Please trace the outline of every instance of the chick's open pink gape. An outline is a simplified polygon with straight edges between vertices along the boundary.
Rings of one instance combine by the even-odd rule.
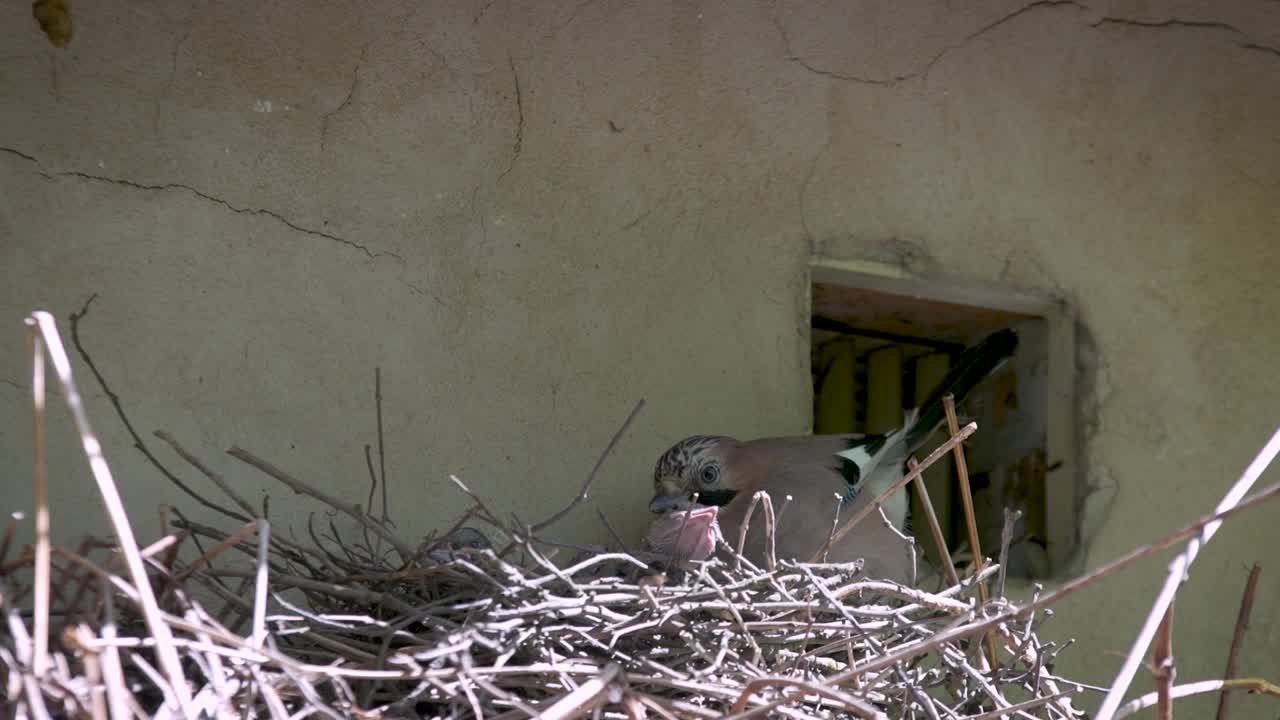
[[[654,521],[646,536],[647,543],[655,552],[670,555],[682,560],[693,560],[698,561],[707,559],[715,549],[717,506],[707,506],[685,511],[673,511],[663,514]]]

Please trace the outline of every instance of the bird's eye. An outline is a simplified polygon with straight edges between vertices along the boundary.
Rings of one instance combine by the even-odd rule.
[[[719,472],[718,466],[714,465],[708,465],[701,470],[700,475],[700,480],[703,485],[712,485],[718,480]]]

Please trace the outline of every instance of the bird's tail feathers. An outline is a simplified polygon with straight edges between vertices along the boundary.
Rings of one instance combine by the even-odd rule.
[[[909,450],[913,450],[926,440],[945,419],[944,396],[949,393],[953,395],[957,404],[961,403],[972,390],[1013,355],[1019,340],[1013,329],[1003,329],[990,334],[978,344],[964,351],[946,375],[915,412],[915,416],[906,422],[906,445]]]

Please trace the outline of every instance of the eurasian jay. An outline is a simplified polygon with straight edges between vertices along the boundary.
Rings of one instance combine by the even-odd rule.
[[[837,510],[842,518],[850,517],[905,475],[905,460],[943,423],[945,416],[944,396],[950,392],[958,402],[1016,351],[1017,337],[1013,330],[1001,330],[963,352],[954,366],[918,409],[907,411],[903,427],[885,434],[871,435],[846,434],[768,438],[743,442],[729,437],[701,435],[680,440],[657,460],[654,475],[655,493],[648,507],[673,519],[701,505],[719,506],[719,524],[728,543],[734,544],[754,492],[766,490],[779,513],[775,538],[776,558],[806,561],[828,542]],[[882,508],[896,531],[874,516],[865,518],[828,551],[829,562],[864,561],[863,571],[869,576],[914,584],[911,550],[899,532],[908,529],[909,500],[905,489],[894,494]],[[662,552],[688,558],[696,553],[691,543],[704,543],[702,532],[672,536],[673,520],[660,518],[649,535],[651,543]],[[758,510],[752,520],[743,552],[750,561],[762,566],[765,550],[764,519]]]

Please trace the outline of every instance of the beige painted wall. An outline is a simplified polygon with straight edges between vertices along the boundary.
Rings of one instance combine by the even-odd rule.
[[[640,531],[651,461],[670,442],[693,431],[754,435],[803,431],[808,425],[806,266],[811,255],[899,263],[922,275],[941,273],[1059,293],[1074,302],[1093,350],[1085,353],[1089,477],[1096,485],[1085,561],[1093,566],[1208,509],[1280,420],[1275,320],[1280,301],[1280,4],[1273,2],[696,3],[622,2],[306,3],[72,3],[77,33],[67,50],[52,49],[20,2],[0,7],[0,318],[0,443],[6,511],[28,505],[29,416],[21,315],[43,305],[64,318],[96,293],[83,338],[143,435],[165,428],[254,497],[270,489],[278,524],[300,520],[308,507],[220,453],[236,443],[355,501],[365,494],[362,444],[373,438],[372,368],[382,366],[394,517],[412,533],[446,523],[463,503],[445,476],[457,472],[499,509],[538,519],[565,501],[637,398],[650,403],[605,469],[593,497],[628,535]],[[1280,534],[1273,506],[1227,526],[1203,555],[1177,606],[1180,680],[1218,674],[1249,562],[1266,564],[1243,670],[1278,680],[1280,568],[1268,564]],[[1050,627],[1081,640],[1062,657],[1063,671],[1100,683],[1116,668],[1164,565],[1156,560],[1069,603]],[[156,503],[188,503],[134,452],[105,398],[77,364],[124,493],[144,536],[154,532]],[[65,539],[104,525],[62,413],[52,442],[56,531]],[[567,523],[566,536],[599,539],[599,525],[586,510]],[[1273,703],[1240,697],[1235,718],[1274,716]],[[156,446],[186,480],[201,480]]]

